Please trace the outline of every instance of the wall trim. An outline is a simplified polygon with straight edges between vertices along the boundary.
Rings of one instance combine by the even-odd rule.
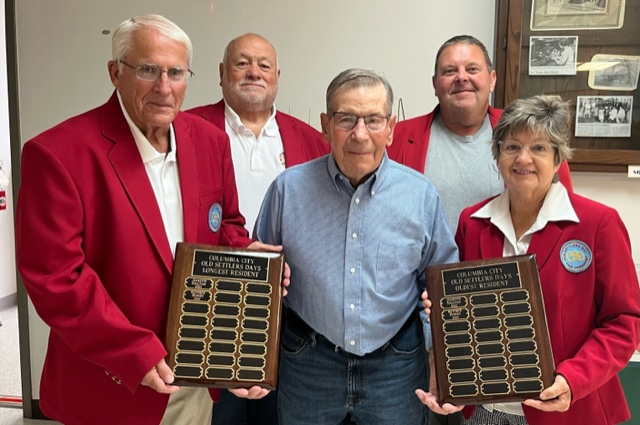
[[[0,298],[0,311],[4,310],[17,305],[18,298],[17,293],[18,292],[16,292]]]

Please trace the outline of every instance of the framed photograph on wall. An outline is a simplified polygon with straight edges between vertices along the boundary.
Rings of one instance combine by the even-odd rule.
[[[576,65],[578,38],[577,36],[561,37],[549,36],[533,37],[530,37],[529,64],[529,75],[576,75]]]
[[[532,31],[574,30],[583,29],[590,30],[620,28],[624,20],[626,0],[533,0],[533,7],[531,15],[530,27]]]
[[[590,88],[598,90],[633,91],[637,88],[640,71],[640,56],[633,56],[609,54],[596,54],[591,58],[588,82]]]

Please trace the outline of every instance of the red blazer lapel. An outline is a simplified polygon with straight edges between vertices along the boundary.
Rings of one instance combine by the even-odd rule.
[[[498,228],[490,224],[489,220],[487,220],[487,227],[480,232],[480,258],[498,258],[503,256],[504,236],[498,229]]]
[[[552,253],[560,238],[563,232],[556,222],[548,222],[544,229],[534,234],[529,247],[528,252],[536,252],[536,258],[539,271],[543,268]]]
[[[292,125],[292,121],[285,120],[280,112],[276,111],[276,120],[283,144],[283,148],[288,169],[290,163],[297,163],[304,162],[305,154],[302,146],[306,143],[310,143],[311,141],[304,140],[304,136],[297,132],[295,128],[295,121]],[[298,159],[298,161],[293,161],[294,157]]]
[[[158,205],[151,185],[132,134],[120,108],[119,103],[114,91],[114,94],[104,107],[102,111],[102,132],[104,136],[114,142],[114,146],[108,156],[113,167],[148,233],[161,259],[170,274],[173,263],[173,258]]]
[[[183,209],[184,237],[184,241],[196,241],[197,235],[198,214],[199,202],[198,173],[195,146],[192,142],[192,136],[188,122],[182,119],[182,112],[176,118],[173,124],[176,135],[177,156],[179,168],[180,182]]]

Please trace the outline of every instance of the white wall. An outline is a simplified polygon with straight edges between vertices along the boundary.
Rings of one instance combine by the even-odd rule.
[[[7,189],[7,210],[0,210],[0,310],[11,305],[15,304],[16,285],[15,270],[15,258],[13,214],[13,193],[10,185]],[[1,3],[0,12],[1,31],[0,36],[0,159],[4,173],[11,179],[11,161],[8,107],[7,74],[5,31],[4,27],[5,17],[5,9],[4,2]]]
[[[640,273],[640,219],[638,219],[640,211],[640,178],[628,178],[626,174],[618,173],[605,173],[573,172],[572,177],[575,192],[615,208],[620,215],[630,235],[634,261],[637,269]]]

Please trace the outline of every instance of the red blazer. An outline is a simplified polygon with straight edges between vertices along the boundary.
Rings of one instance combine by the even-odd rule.
[[[629,236],[617,212],[613,209],[570,192],[569,197],[580,222],[549,222],[544,229],[533,235],[528,252],[536,254],[556,371],[565,377],[572,391],[572,402],[568,411],[563,413],[547,413],[523,405],[527,422],[531,425],[577,425],[588,424],[609,425],[628,420],[630,415],[617,373],[626,366],[640,339],[640,290],[632,256]],[[464,210],[461,214],[456,237],[461,260],[502,257],[504,239],[503,234],[486,219],[470,218],[471,214],[490,200],[485,200]],[[570,272],[561,263],[561,249],[567,241],[581,240],[592,251],[592,263],[583,272]],[[464,416],[470,416],[474,406],[467,406]]]
[[[133,137],[114,93],[106,104],[62,123],[27,142],[22,151],[22,177],[16,219],[17,264],[26,288],[38,313],[51,329],[40,389],[40,406],[46,415],[66,424],[159,424],[169,398],[139,384],[146,373],[167,354],[162,342],[165,331],[173,258],[154,194]],[[246,246],[250,243],[238,205],[230,148],[227,135],[202,119],[179,112],[174,122],[183,208],[185,241],[221,245]],[[223,209],[220,229],[214,232],[209,225],[210,208],[217,203]]]
[[[324,141],[321,133],[302,121],[292,116],[276,111],[276,120],[282,140],[285,156],[285,162],[287,168],[319,157],[330,153],[330,145]],[[224,117],[225,105],[224,100],[221,100],[217,103],[195,108],[185,111],[200,116],[213,124],[223,131],[225,131],[225,115]]]
[[[439,109],[439,105],[429,114],[398,122],[394,130],[393,143],[387,149],[390,159],[410,167],[419,172],[424,173],[432,123],[435,116]],[[566,161],[561,164],[558,171],[559,179],[569,192],[573,192],[573,187],[569,168]],[[494,129],[504,110],[491,107],[488,107],[488,113],[491,126]]]

